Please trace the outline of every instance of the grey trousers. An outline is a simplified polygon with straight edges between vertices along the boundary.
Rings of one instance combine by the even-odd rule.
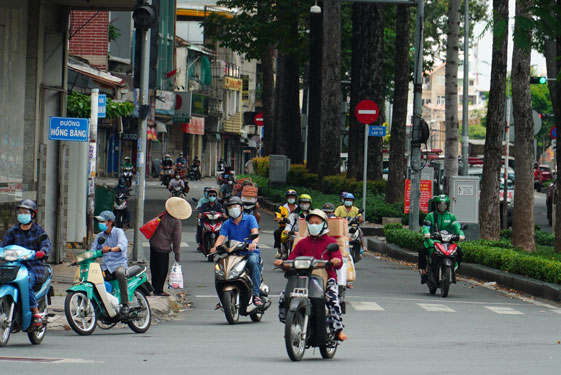
[[[126,269],[122,266],[120,266],[112,273],[106,272],[117,280],[119,284],[120,296],[122,305],[128,305],[128,282],[126,273]]]

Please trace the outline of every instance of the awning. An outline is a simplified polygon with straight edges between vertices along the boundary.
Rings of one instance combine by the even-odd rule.
[[[93,67],[86,63],[73,58],[69,57],[68,62],[68,69],[83,75],[90,78],[95,81],[103,85],[114,87],[124,85],[124,80],[109,73],[105,72]]]
[[[156,132],[159,133],[167,133],[167,128],[165,124],[160,121],[156,120],[155,122],[156,126]]]

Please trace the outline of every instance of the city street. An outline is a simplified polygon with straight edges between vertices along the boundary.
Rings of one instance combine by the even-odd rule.
[[[4,374],[73,374],[80,372],[87,374],[100,370],[110,373],[121,372],[143,374],[174,370],[194,374],[248,373],[285,374],[293,370],[299,374],[342,373],[351,371],[355,374],[428,374],[433,372],[463,374],[540,374],[556,372],[561,364],[561,327],[561,306],[548,302],[526,301],[506,296],[504,292],[492,290],[472,281],[462,280],[451,288],[449,298],[429,295],[426,286],[420,284],[418,273],[410,266],[386,260],[370,254],[357,264],[358,279],[353,289],[348,291],[348,307],[344,320],[349,340],[338,347],[334,360],[322,360],[318,350],[309,349],[301,363],[291,363],[284,348],[283,329],[277,318],[278,295],[285,285],[281,271],[272,269],[273,256],[272,235],[275,225],[271,215],[264,214],[260,243],[265,266],[264,278],[271,288],[273,304],[260,323],[252,323],[249,317],[240,317],[240,323],[233,326],[227,324],[223,312],[214,309],[218,300],[214,290],[212,265],[197,251],[194,242],[194,218],[183,222],[182,254],[181,258],[186,286],[192,306],[174,320],[152,326],[146,334],[136,335],[129,329],[96,330],[92,336],[80,337],[72,331],[50,332],[40,346],[29,346],[26,335],[14,334],[7,347],[0,349],[0,363]],[[153,182],[149,182],[146,218],[153,216],[162,209],[167,192]],[[202,195],[202,187],[210,181],[192,184],[188,199]]]

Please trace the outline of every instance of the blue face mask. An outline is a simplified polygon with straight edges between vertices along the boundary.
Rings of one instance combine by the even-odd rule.
[[[19,223],[24,224],[29,224],[31,221],[31,214],[18,214],[17,217]]]
[[[106,231],[108,228],[106,224],[102,222],[98,223],[98,226],[101,231]]]
[[[351,201],[345,201],[344,203],[346,207],[351,207],[353,204],[353,202]]]
[[[215,196],[209,196],[209,198],[208,198],[210,202],[215,202],[217,197]]]

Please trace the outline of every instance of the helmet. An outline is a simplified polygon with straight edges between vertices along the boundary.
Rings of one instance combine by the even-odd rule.
[[[306,194],[301,194],[298,199],[299,203],[302,202],[309,202],[310,204],[312,203],[312,199],[310,195]]]
[[[126,161],[130,161],[132,159],[128,156],[127,156],[123,159]]]
[[[183,152],[180,152],[179,155],[179,157],[183,157],[184,156]]]
[[[166,154],[165,157],[165,159],[170,159],[171,158],[170,154]]]
[[[245,186],[252,185],[252,182],[248,180],[245,180],[242,184],[242,186]]]
[[[310,211],[308,215],[306,217],[306,221],[309,222],[309,220],[311,217],[312,216],[317,216],[321,218],[324,222],[327,222],[328,220],[327,214],[323,211],[319,209],[315,209],[311,211]]]
[[[197,160],[198,160],[198,156],[195,156],[194,159]]]
[[[289,189],[285,194],[285,198],[287,196],[297,196],[297,192],[293,189]]]
[[[329,202],[326,202],[322,207],[322,211],[327,212],[325,213],[330,213],[334,212],[335,208],[333,204]]]
[[[207,198],[208,198],[208,192],[211,188],[212,190],[212,187],[205,187],[204,190],[204,197]]]
[[[437,204],[439,203],[443,203],[450,204],[450,200],[448,196],[444,194],[439,194],[441,195],[435,196],[430,200],[434,201],[432,202]]]
[[[36,204],[33,200],[29,199],[23,199],[16,207],[16,209],[22,208],[30,210],[32,212],[32,217],[36,216],[38,211],[37,205]],[[34,212],[35,215],[33,215]]]
[[[242,201],[239,197],[235,196],[233,197],[232,197],[227,201],[226,206],[227,207],[234,205],[238,205],[242,206],[243,205]]]
[[[213,193],[218,194],[216,189],[211,187],[207,189],[206,192],[207,197],[209,197],[207,196],[211,194],[209,193]]]
[[[351,193],[345,192],[344,195],[342,194],[343,199],[350,199],[355,200],[355,196]]]

